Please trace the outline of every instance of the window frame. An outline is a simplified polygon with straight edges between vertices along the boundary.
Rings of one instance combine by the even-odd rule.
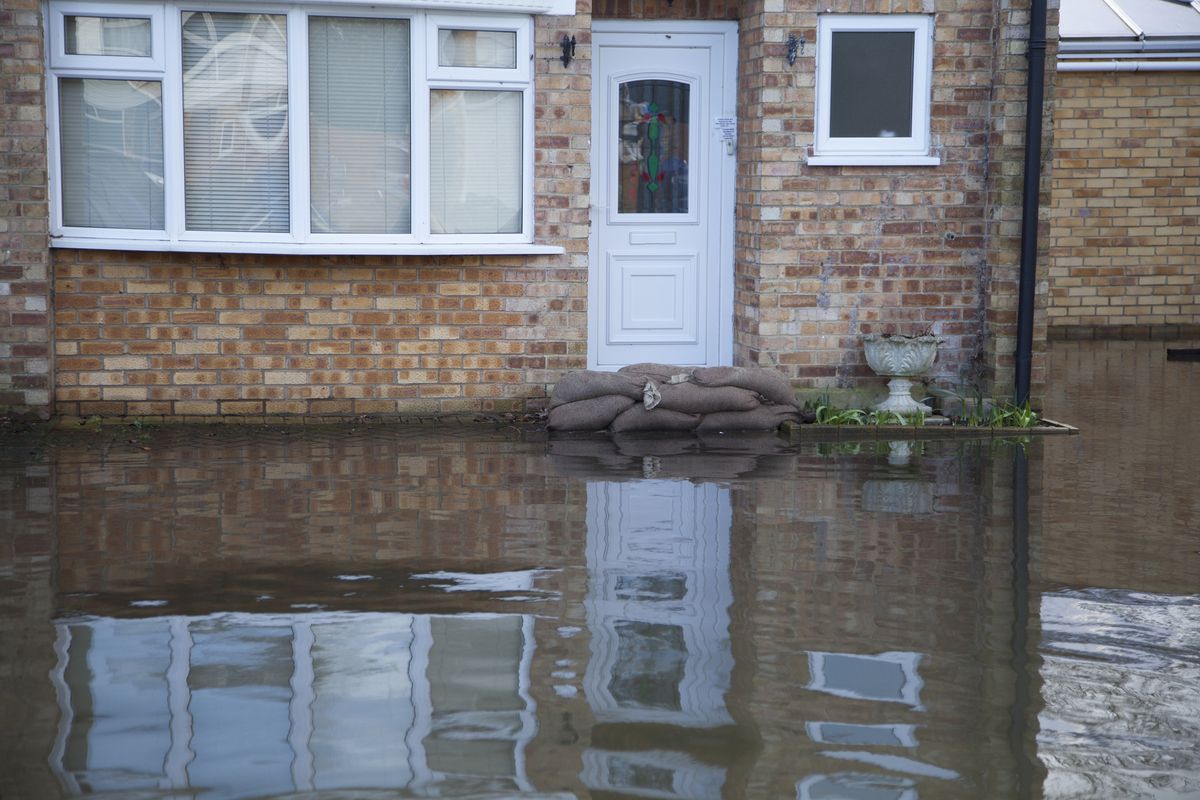
[[[105,69],[161,72],[165,69],[163,31],[164,7],[160,4],[118,3],[107,3],[101,4],[64,0],[50,4],[47,25],[49,41],[48,53],[49,68],[54,69]],[[151,53],[150,57],[126,56],[79,55],[66,53],[66,40],[65,21],[68,16],[149,19],[151,26]]]
[[[933,151],[931,127],[931,105],[934,17],[928,14],[845,14],[823,13],[818,16],[814,142],[806,163],[813,165],[939,165],[940,159]],[[832,77],[832,41],[834,32],[910,32],[914,34],[913,64],[912,137],[830,137]]]
[[[51,0],[47,7],[47,93],[51,243],[55,247],[200,252],[303,254],[561,254],[563,247],[534,244],[534,90],[532,69],[533,19],[527,14],[470,12],[454,13],[405,7],[328,3],[324,4],[185,0],[149,3],[100,3],[83,0]],[[187,231],[184,212],[182,21],[185,12],[224,12],[286,15],[288,66],[288,98],[289,232]],[[308,19],[322,16],[408,20],[410,35],[411,114],[410,151],[411,233],[354,234],[314,233],[311,228],[310,193]],[[65,78],[159,81],[162,85],[165,225],[162,230],[76,227],[64,225],[59,80]],[[478,234],[437,234],[430,231],[430,93],[436,89],[513,91],[522,93],[521,168],[521,230],[516,233]],[[66,15],[151,18],[152,58],[122,56],[67,56],[64,51]],[[517,35],[517,68],[441,68],[433,75],[438,27],[514,31]]]

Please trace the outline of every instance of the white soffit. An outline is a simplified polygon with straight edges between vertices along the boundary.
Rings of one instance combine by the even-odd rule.
[[[1064,39],[1085,38],[1134,37],[1135,33],[1104,0],[1061,0],[1060,11],[1060,37]]]
[[[1117,0],[1118,4],[1123,10],[1145,33],[1147,37],[1169,37],[1200,36],[1200,12],[1194,6],[1172,0]]]
[[[1194,37],[1200,39],[1200,3],[1195,4],[1173,0],[1061,0],[1060,13],[1060,37],[1065,43],[1083,39],[1144,41],[1155,40],[1186,40]]]

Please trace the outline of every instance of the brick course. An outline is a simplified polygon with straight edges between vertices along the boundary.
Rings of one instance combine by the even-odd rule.
[[[1134,73],[1071,73],[1061,76],[1055,134],[1052,230],[1050,240],[1050,325],[1065,336],[1067,329],[1191,325],[1200,324],[1200,121],[1200,75],[1192,72],[1142,72]]]

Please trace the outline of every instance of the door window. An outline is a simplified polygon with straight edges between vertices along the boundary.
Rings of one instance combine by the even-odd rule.
[[[618,166],[618,213],[688,213],[689,101],[690,85],[668,80],[638,80],[621,84],[619,97]]]

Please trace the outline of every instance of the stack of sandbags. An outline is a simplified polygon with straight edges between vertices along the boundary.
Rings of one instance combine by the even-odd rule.
[[[792,389],[786,378],[773,370],[738,367],[688,368],[650,363],[625,367],[615,373],[584,371],[567,374],[556,386],[551,396],[548,429],[563,431],[594,431],[608,429],[617,433],[645,431],[680,431],[773,430],[787,420],[799,421],[800,417]]]

